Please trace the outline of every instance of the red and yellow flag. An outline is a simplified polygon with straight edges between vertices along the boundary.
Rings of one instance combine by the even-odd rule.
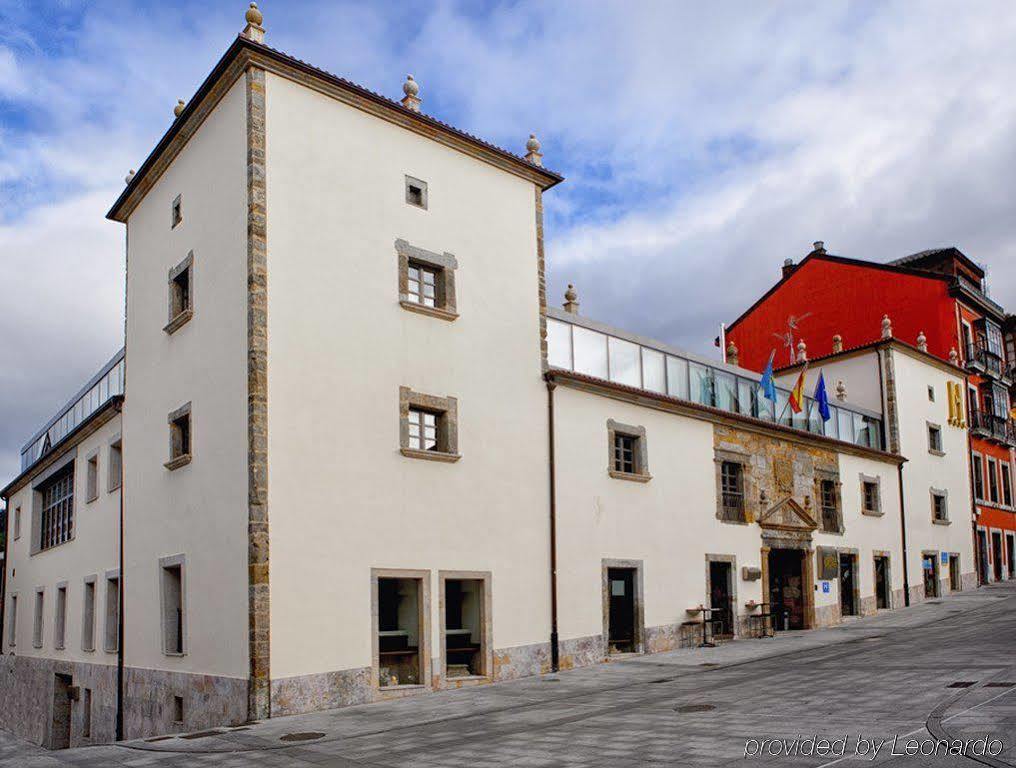
[[[790,394],[789,403],[791,410],[795,413],[801,413],[804,405],[804,392],[805,378],[808,367],[806,362],[800,373],[796,383]]]

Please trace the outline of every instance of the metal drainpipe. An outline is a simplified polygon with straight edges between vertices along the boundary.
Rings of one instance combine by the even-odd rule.
[[[982,586],[986,582],[982,580],[982,558],[977,530],[978,510],[976,498],[974,478],[972,437],[969,430],[969,418],[968,420],[968,448],[967,453],[969,482],[972,514],[971,523],[973,543],[973,550],[975,561],[975,575],[977,586]],[[969,393],[964,378],[964,394],[963,399],[966,403]],[[983,464],[982,466],[982,479],[983,477]]]
[[[121,403],[116,406],[117,413],[121,415],[121,427],[120,450],[121,458],[119,500],[119,574],[117,668],[116,727],[115,737],[116,741],[122,741],[124,737],[124,673],[125,635],[124,631],[125,623],[124,617],[125,591],[124,538],[124,441]]]
[[[556,673],[559,669],[558,609],[557,592],[557,563],[556,494],[555,437],[554,389],[556,385],[549,373],[545,375],[548,395],[549,500],[550,548],[551,628],[551,655],[552,671]]]

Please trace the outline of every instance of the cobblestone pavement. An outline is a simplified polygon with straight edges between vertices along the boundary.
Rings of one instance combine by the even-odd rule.
[[[178,738],[51,752],[36,748],[0,731],[0,768],[117,767],[265,766],[349,768],[449,768],[485,766],[542,767],[717,766],[761,764],[768,766],[851,766],[892,764],[893,768],[932,766],[1016,766],[1016,583],[1011,582],[814,632],[789,632],[774,639],[737,641],[712,649],[692,649],[629,659],[544,677],[273,720],[196,739]],[[854,756],[858,737],[880,740],[899,735],[895,751],[903,752],[907,740],[998,738],[1004,747],[996,758],[892,756],[888,743],[875,758]],[[847,756],[764,755],[745,758],[746,745],[754,752],[756,740],[817,736],[846,740]],[[293,733],[321,735],[305,742],[282,742],[280,737]]]

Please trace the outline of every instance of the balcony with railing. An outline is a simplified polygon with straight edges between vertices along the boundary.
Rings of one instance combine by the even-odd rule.
[[[124,395],[124,352],[122,348],[52,419],[23,446],[21,453],[21,470],[25,471],[46,454],[62,440],[114,397]]]
[[[867,447],[884,450],[882,417],[878,414],[855,406],[830,405],[831,419],[824,421],[813,398],[806,396],[802,413],[795,413],[788,407],[790,391],[781,387],[776,388],[777,398],[775,403],[761,395],[759,374],[730,365],[708,361],[661,343],[618,331],[601,324],[554,309],[548,311],[548,353],[550,367],[561,369],[698,404]]]
[[[1012,419],[978,410],[972,410],[969,415],[969,428],[972,435],[996,441],[1009,446],[1016,446],[1016,426]]]
[[[969,343],[966,352],[966,366],[969,371],[984,374],[996,379],[1009,379],[1011,370],[1000,353],[991,349],[983,342]]]

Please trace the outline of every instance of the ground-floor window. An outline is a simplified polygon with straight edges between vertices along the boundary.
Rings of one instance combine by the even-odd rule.
[[[489,637],[490,615],[490,574],[442,572],[441,577],[441,598],[443,603],[442,628],[444,648],[444,677],[449,680],[491,675]]]
[[[424,580],[422,576],[381,575],[376,578],[375,606],[376,610],[377,683],[380,688],[391,688],[408,685],[420,685],[425,681],[426,635]]]

